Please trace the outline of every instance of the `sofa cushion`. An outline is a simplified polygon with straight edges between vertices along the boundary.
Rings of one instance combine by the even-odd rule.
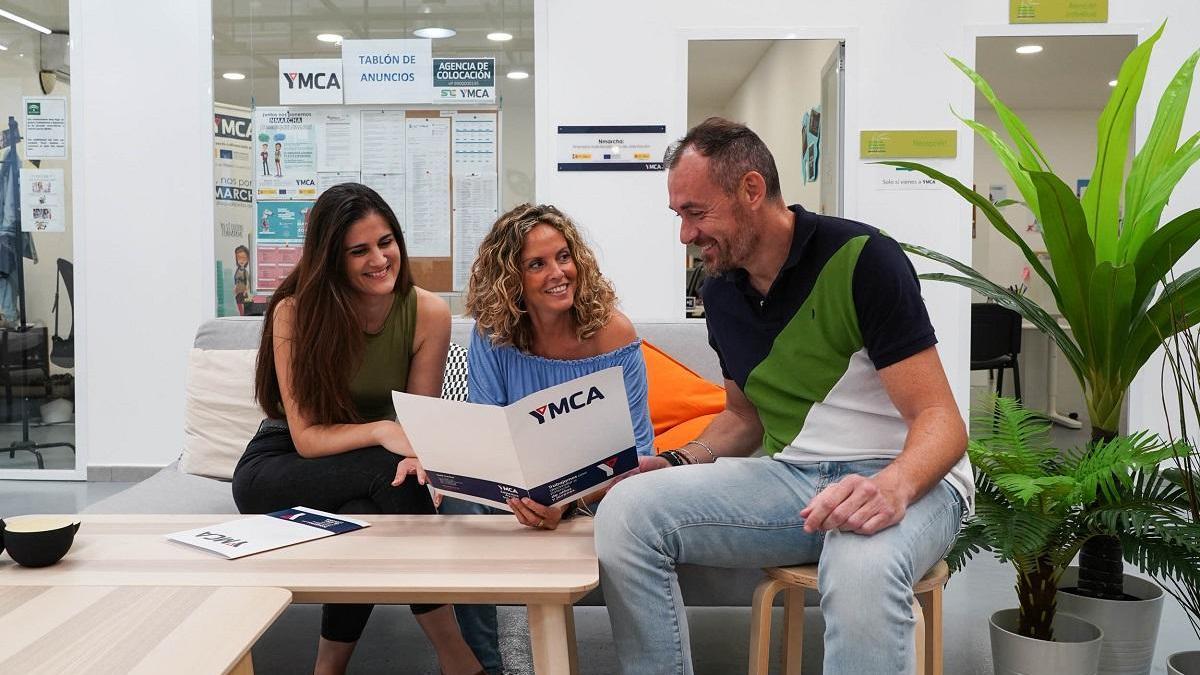
[[[184,427],[184,445],[179,467],[184,473],[231,480],[235,466],[264,416],[254,398],[254,376],[257,350],[211,349],[192,349],[189,355]]]
[[[449,346],[444,374],[441,395],[442,399],[464,402],[468,400],[468,349],[452,341]]]
[[[229,482],[210,478],[182,473],[176,463],[167,466],[150,477],[123,491],[95,503],[83,510],[84,513],[115,514],[238,514]]]
[[[646,366],[648,389],[647,399],[655,436],[654,446],[659,449],[675,448],[680,445],[674,440],[682,435],[688,435],[683,441],[691,440],[695,435],[692,430],[697,426],[693,421],[699,418],[707,419],[698,429],[703,429],[712,416],[724,409],[725,399],[724,389],[702,377],[647,340],[643,340],[642,350]],[[685,425],[686,429],[672,433],[675,429]]]

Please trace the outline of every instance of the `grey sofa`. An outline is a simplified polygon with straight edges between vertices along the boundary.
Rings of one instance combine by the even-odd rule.
[[[181,472],[177,461],[129,489],[92,505],[84,513],[172,513],[237,514],[229,482]],[[762,577],[761,571],[754,569],[737,570],[681,565],[679,569],[680,583],[686,603],[690,606],[750,606],[754,587]],[[645,322],[636,324],[639,335],[706,378],[718,383],[722,381],[718,361],[708,344],[704,322],[682,320],[675,322]],[[244,350],[257,348],[261,333],[261,318],[232,317],[211,320],[201,325],[194,342],[195,348],[210,350]],[[456,318],[452,330],[452,340],[465,348],[468,344],[473,322]],[[600,592],[593,592],[580,604],[601,604],[603,600]]]

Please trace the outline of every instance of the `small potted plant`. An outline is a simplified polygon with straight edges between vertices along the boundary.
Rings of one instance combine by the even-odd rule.
[[[976,473],[976,510],[965,524],[947,559],[953,573],[978,552],[987,550],[1015,567],[1018,608],[997,611],[990,619],[993,660],[996,673],[1022,673],[1026,675],[1090,675],[1097,671],[1102,631],[1094,625],[1056,609],[1058,584],[1069,564],[1090,537],[1114,534],[1106,525],[1114,512],[1134,521],[1156,517],[1159,505],[1127,499],[1139,483],[1161,481],[1156,466],[1172,456],[1172,448],[1148,432],[1097,441],[1085,448],[1062,452],[1048,445],[1048,421],[1010,398],[992,400],[977,425],[986,431],[969,442],[968,452]],[[1180,552],[1168,547],[1170,555],[1178,557]]]

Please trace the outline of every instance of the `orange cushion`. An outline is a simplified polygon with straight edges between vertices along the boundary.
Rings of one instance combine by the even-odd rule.
[[[688,442],[697,438],[718,414],[710,413],[684,422],[654,437],[654,445],[656,452],[681,447]],[[690,446],[688,453],[696,453],[695,458],[707,460],[707,452],[695,446]]]
[[[725,392],[723,388],[707,380],[677,361],[649,342],[642,340],[642,350],[646,366],[648,385],[648,403],[651,420],[655,435],[655,447],[659,449],[674,448],[687,441],[695,438],[716,414],[725,409]]]

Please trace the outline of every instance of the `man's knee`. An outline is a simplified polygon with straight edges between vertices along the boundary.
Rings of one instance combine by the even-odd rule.
[[[906,594],[913,584],[910,557],[910,552],[896,545],[891,537],[877,535],[867,536],[846,532],[834,531],[827,534],[819,569],[819,585],[823,594],[830,592],[836,593],[848,587],[875,594],[897,589]]]
[[[600,560],[610,559],[631,543],[647,543],[657,538],[657,527],[651,516],[658,508],[654,501],[654,491],[645,489],[645,480],[637,478],[622,481],[608,492],[597,509],[594,526],[596,551]]]

